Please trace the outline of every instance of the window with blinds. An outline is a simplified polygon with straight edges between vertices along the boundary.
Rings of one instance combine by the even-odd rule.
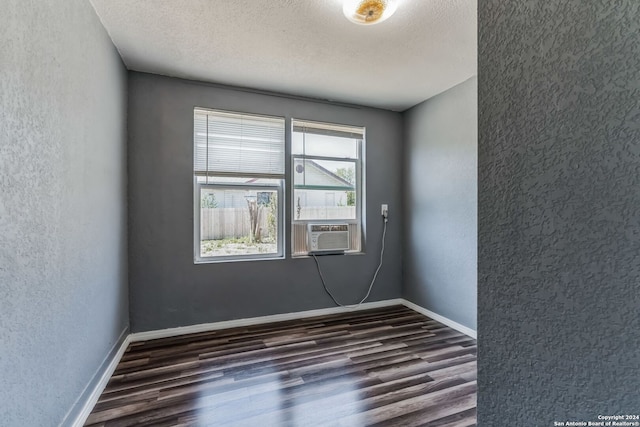
[[[194,237],[194,257],[196,262],[204,262],[272,258],[284,257],[283,242],[283,212],[285,164],[285,118],[195,108],[194,113]]]
[[[292,216],[292,255],[307,255],[312,248],[319,251],[332,249],[319,247],[318,241],[314,242],[308,228],[315,224],[326,224],[347,225],[348,233],[348,252],[360,252],[362,248],[362,203],[364,190],[362,154],[366,128],[298,120],[292,120],[292,127]],[[329,237],[323,235],[324,240]]]
[[[251,115],[219,111],[196,109],[194,113],[194,175],[214,180],[216,176],[232,176],[274,178],[284,179],[284,150],[285,138],[284,134],[285,124],[283,118]]]

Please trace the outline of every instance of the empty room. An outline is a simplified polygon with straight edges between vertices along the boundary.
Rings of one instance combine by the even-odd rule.
[[[637,420],[638,318],[640,114],[640,5],[634,1],[507,2],[492,0],[3,0],[0,15],[0,426],[434,426],[580,425]]]
[[[476,425],[476,232],[477,152],[476,1],[194,1],[94,1],[11,2],[3,14],[3,56],[11,65],[3,76],[3,127],[16,143],[3,148],[3,240],[13,249],[1,252],[11,299],[2,316],[9,324],[3,345],[12,357],[2,370],[10,404],[2,415],[9,425],[291,425]]]

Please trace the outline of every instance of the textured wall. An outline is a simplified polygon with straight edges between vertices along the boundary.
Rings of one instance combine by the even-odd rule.
[[[470,328],[476,329],[477,295],[477,78],[473,77],[451,89],[412,108],[404,113],[405,133],[404,252],[403,260],[404,270],[403,295],[408,300]]]
[[[83,0],[38,1],[11,0],[3,2],[0,17],[0,383],[0,424],[8,426],[48,426],[60,423],[89,382],[128,323],[126,256],[126,71],[89,3]]]
[[[598,414],[637,413],[640,407],[640,190],[640,1],[630,0],[504,2],[493,0],[479,2],[479,350],[479,426],[552,425],[553,420],[593,420]]]
[[[329,286],[340,300],[350,303],[358,301],[365,293],[378,262],[382,229],[380,203],[389,203],[391,216],[388,229],[385,262],[370,297],[371,301],[400,297],[401,288],[401,178],[402,119],[400,114],[381,110],[341,106],[253,93],[131,71],[129,78],[129,219],[130,226],[129,267],[132,329],[136,332],[177,326],[330,307],[334,305],[323,289],[312,258],[237,262],[193,265],[193,106],[367,126],[366,160],[367,254],[361,255],[324,257],[320,259]],[[290,231],[286,228],[286,249],[290,253]],[[290,192],[288,188],[286,206],[290,206]]]

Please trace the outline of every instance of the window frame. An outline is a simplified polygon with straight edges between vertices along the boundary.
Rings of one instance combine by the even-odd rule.
[[[365,159],[366,127],[316,121],[292,118],[289,129],[291,133],[290,161],[291,175],[289,187],[291,194],[290,212],[291,212],[290,228],[291,238],[291,258],[309,258],[309,252],[295,252],[295,242],[296,238],[294,229],[296,225],[345,223],[351,225],[357,225],[359,233],[360,249],[345,251],[343,255],[350,255],[365,254],[365,212],[364,207],[366,190],[365,177]],[[354,188],[356,200],[355,209],[355,218],[315,219],[296,219],[296,201],[295,166],[296,160],[311,160],[345,162],[351,162],[355,164],[355,181]],[[362,139],[356,139],[356,158],[323,156],[299,154],[293,153],[293,141],[294,129],[296,122],[311,123],[320,125],[337,126],[344,126],[349,128],[358,127],[362,129]],[[335,190],[327,186],[323,189]]]
[[[242,261],[284,259],[285,257],[284,243],[285,239],[284,220],[284,179],[281,179],[279,184],[229,183],[199,183],[194,177],[194,197],[195,201],[194,206],[194,263],[198,264]],[[202,190],[208,188],[218,190],[264,191],[267,190],[276,192],[278,200],[277,213],[277,253],[235,255],[231,255],[206,257],[201,257],[201,220],[200,216],[201,208],[201,194]]]
[[[255,261],[285,259],[286,255],[286,228],[285,224],[286,186],[287,125],[287,121],[285,117],[201,107],[194,106],[193,110],[194,118],[192,123],[194,132],[193,139],[194,159],[192,164],[193,168],[193,206],[194,210],[193,245],[193,254],[194,264],[221,263],[243,261]],[[282,120],[283,126],[283,138],[282,163],[284,170],[281,176],[257,173],[233,173],[212,171],[205,174],[199,173],[195,170],[195,137],[195,113],[204,111],[216,112],[241,116],[251,116]],[[277,195],[277,232],[276,253],[213,256],[201,257],[201,196],[202,190],[207,188],[218,190],[261,191],[275,191]],[[217,177],[222,178],[238,178],[242,179],[263,178],[274,180],[274,183],[218,182],[209,182]],[[206,182],[198,182],[198,177],[206,177]]]

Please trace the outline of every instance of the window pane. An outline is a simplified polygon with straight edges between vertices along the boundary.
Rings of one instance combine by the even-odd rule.
[[[318,156],[342,158],[358,158],[358,153],[357,147],[359,141],[356,139],[306,133],[294,132],[292,135],[292,154],[302,154],[310,156]]]
[[[278,254],[278,208],[277,191],[273,189],[220,189],[202,188],[200,196],[200,258],[226,256],[232,256],[256,254]]]
[[[356,219],[356,197],[354,191],[339,191],[298,189],[294,191],[294,220],[319,220],[342,219]]]
[[[293,168],[294,184],[298,189],[302,186],[308,189],[349,190],[355,189],[356,181],[356,169],[355,162],[347,161],[311,160],[305,160],[301,158],[295,158]]]

